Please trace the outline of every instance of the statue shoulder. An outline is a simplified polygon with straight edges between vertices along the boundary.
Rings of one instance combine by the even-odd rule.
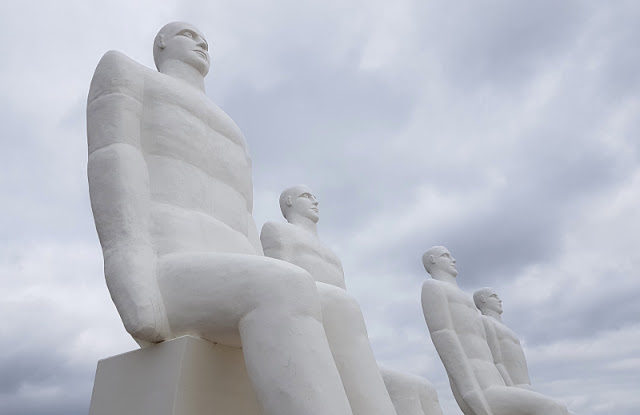
[[[437,291],[441,290],[441,287],[442,283],[432,278],[427,278],[423,283],[423,290],[430,290]]]
[[[442,301],[447,299],[447,296],[444,290],[443,284],[439,281],[432,278],[428,278],[423,282],[422,291],[422,296],[423,304],[432,302],[436,301]]]
[[[287,230],[287,226],[292,226],[288,223],[279,222],[273,221],[268,221],[263,225],[262,229],[261,234],[277,234],[288,231]]]
[[[265,256],[280,259],[291,263],[291,245],[290,230],[288,229],[291,225],[287,223],[277,222],[266,222],[261,229],[260,240]]]
[[[280,239],[283,234],[287,232],[286,225],[290,224],[286,223],[272,221],[267,221],[263,226],[261,230],[260,237],[261,242],[263,246],[279,243]]]
[[[494,332],[496,328],[496,321],[491,317],[484,315],[480,314],[480,317],[486,330],[488,330]]]
[[[114,50],[105,53],[99,62],[94,73],[91,83],[88,100],[89,104],[97,98],[105,94],[120,93],[135,96],[142,92],[143,82],[145,72],[152,72],[150,69],[136,62],[122,53]]]

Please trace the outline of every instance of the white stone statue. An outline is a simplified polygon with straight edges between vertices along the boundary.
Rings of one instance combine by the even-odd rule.
[[[319,219],[318,202],[311,189],[304,185],[290,187],[283,191],[280,197],[280,208],[288,223],[274,222],[267,222],[263,227],[260,237],[265,255],[292,263],[308,271],[315,279],[321,301],[324,326],[333,355],[354,414],[370,415],[379,414],[395,414],[394,405],[385,387],[386,380],[393,383],[395,392],[399,389],[399,385],[406,385],[415,378],[403,377],[391,371],[383,371],[389,378],[383,380],[371,349],[365,324],[359,304],[346,290],[343,268],[337,255],[318,238],[317,223]],[[403,391],[402,400],[414,391],[419,391],[425,401],[430,399],[429,406],[438,408],[430,412],[398,412],[398,415],[437,415],[441,414],[435,390],[427,381],[421,381]],[[416,393],[415,398],[420,399]]]
[[[314,279],[300,267],[264,256],[252,216],[253,197],[251,163],[242,133],[233,121],[204,94],[204,78],[210,67],[208,44],[201,32],[190,24],[175,22],[162,27],[154,42],[154,58],[158,71],[150,70],[116,51],[107,52],[97,66],[90,88],[87,110],[89,156],[88,169],[91,203],[104,257],[105,276],[110,293],[127,330],[142,346],[186,335],[191,335],[225,345],[242,346],[247,371],[263,413],[269,415],[352,414],[323,328],[320,301]]]
[[[434,345],[446,369],[454,397],[465,415],[563,415],[568,414],[566,407],[543,395],[529,390],[507,386],[493,359],[481,317],[471,297],[465,293],[458,287],[456,279],[457,274],[456,261],[445,247],[437,246],[429,249],[423,256],[423,263],[426,270],[432,277],[424,282],[422,292],[422,303],[425,319]]]
[[[481,318],[484,326],[488,344],[492,354],[496,367],[502,376],[506,385],[531,390],[531,384],[525,355],[519,340],[515,333],[506,326],[502,321],[503,306],[502,301],[494,289],[486,287],[478,290],[473,294],[473,301],[482,314]]]
[[[501,316],[503,312],[502,301],[497,294],[492,288],[482,288],[473,294],[474,303],[481,313],[489,347],[493,355],[495,364],[503,377],[507,386],[514,386],[526,389],[530,389],[531,386],[526,359],[520,342],[516,335],[505,325],[502,322]]]

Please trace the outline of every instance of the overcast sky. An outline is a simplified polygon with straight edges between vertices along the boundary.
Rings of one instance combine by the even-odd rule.
[[[378,362],[426,377],[436,386],[445,415],[460,415],[427,330],[420,306],[421,282],[428,277],[421,264],[421,254],[432,245],[446,245],[458,260],[459,284],[466,292],[492,285],[503,299],[503,321],[521,336],[534,388],[564,402],[579,415],[637,415],[640,411],[640,103],[640,3],[633,1],[394,0],[158,1],[35,0],[0,4],[0,198],[0,412],[9,415],[82,415],[88,411],[97,360],[137,348],[123,328],[104,282],[101,253],[88,200],[85,107],[90,80],[101,55],[112,48],[152,67],[152,41],[161,25],[178,19],[194,23],[209,39],[213,65],[206,83],[208,95],[233,118],[245,134],[252,153],[256,223],[279,219],[278,196],[283,188],[300,182],[311,186],[320,201],[320,237],[342,257],[349,291],[360,301]]]

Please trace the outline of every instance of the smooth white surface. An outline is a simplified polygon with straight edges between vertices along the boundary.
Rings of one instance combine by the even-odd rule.
[[[88,173],[92,210],[103,251],[107,286],[127,330],[142,346],[188,334],[232,346],[242,345],[248,373],[264,415],[352,414],[322,326],[320,302],[313,278],[303,269],[287,263],[264,257],[252,215],[253,196],[250,160],[243,135],[234,122],[204,94],[204,79],[209,67],[208,45],[201,32],[191,25],[177,22],[164,26],[154,41],[154,56],[159,72],[149,70],[116,51],[107,52],[98,65],[91,84],[87,107],[87,125],[89,152]]]
[[[422,305],[426,322],[434,345],[446,369],[454,396],[465,415],[543,415],[568,414],[567,409],[562,405],[538,393],[529,390],[507,386],[495,364],[487,342],[484,325],[472,298],[458,287],[456,279],[457,275],[456,262],[447,249],[440,245],[427,250],[423,256],[423,263],[426,270],[433,277],[424,282],[422,292]]]
[[[365,324],[359,304],[345,289],[344,274],[340,260],[334,252],[319,240],[317,233],[318,202],[311,189],[302,185],[289,188],[283,191],[280,200],[281,211],[289,223],[267,222],[263,227],[260,237],[265,255],[295,264],[309,272],[315,279],[322,306],[322,318],[329,343],[353,412],[357,415],[382,414],[392,415],[396,413],[375,360],[369,341]]]
[[[430,382],[421,377],[397,371],[384,367],[380,367],[380,371],[389,394],[398,415],[443,415],[436,390]]]
[[[185,336],[156,345],[102,360],[98,364],[89,415],[260,415],[258,404],[247,374],[241,349],[217,345],[195,337]]]

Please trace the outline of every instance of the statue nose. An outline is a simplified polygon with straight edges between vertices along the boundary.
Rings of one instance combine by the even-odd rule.
[[[206,51],[208,51],[208,49],[207,44],[205,40],[201,38],[198,38],[196,45]]]

